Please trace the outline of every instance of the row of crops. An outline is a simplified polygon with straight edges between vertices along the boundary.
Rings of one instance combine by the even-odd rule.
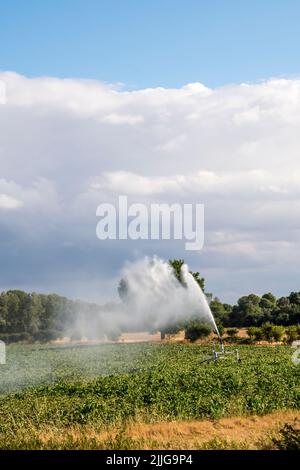
[[[250,346],[238,347],[242,362],[238,364],[230,357],[216,365],[200,363],[210,348],[196,345],[170,345],[152,344],[128,345],[124,344],[66,348],[60,347],[12,346],[8,349],[7,366],[1,366],[0,433],[22,426],[50,424],[57,426],[94,423],[111,424],[133,418],[148,421],[181,419],[218,418],[225,416],[247,414],[262,414],[279,409],[300,409],[300,368],[291,362],[291,348],[286,346],[268,347]]]

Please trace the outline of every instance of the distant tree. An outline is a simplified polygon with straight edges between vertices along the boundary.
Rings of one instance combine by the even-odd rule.
[[[27,293],[18,289],[0,293],[0,338],[8,342],[31,340],[46,341],[60,337],[64,334],[67,325],[69,334],[78,335],[82,333],[76,331],[76,324],[88,324],[93,323],[95,327],[93,333],[96,337],[105,334],[105,326],[102,320],[97,323],[95,319],[98,315],[99,309],[98,305],[80,301],[73,301],[56,294],[47,294]],[[282,327],[286,328],[286,341],[291,342],[296,338],[300,338],[300,333],[297,326],[300,322],[300,292],[292,292],[287,296],[276,299],[272,293],[267,293],[260,297],[254,294],[243,296],[238,300],[237,304],[232,306],[222,302],[216,297],[211,299],[210,306],[220,330],[224,327],[248,327],[248,333],[250,337],[257,341],[263,336],[269,341],[278,341],[283,338]],[[161,326],[161,334],[174,334],[181,329],[189,328],[189,320],[183,325],[181,321]],[[182,284],[181,269],[185,260],[169,260],[177,278]],[[120,297],[124,302],[128,299],[128,286],[126,280],[121,279],[118,289]],[[135,328],[145,328],[150,330],[154,325],[150,315],[142,324],[135,323]],[[205,286],[204,280],[198,272],[191,273],[198,284],[203,290]],[[128,331],[129,325],[125,321],[119,326],[124,331]],[[212,294],[205,293],[208,300]],[[184,313],[188,319],[189,312]]]
[[[32,293],[30,295],[27,307],[25,311],[26,320],[26,324],[24,329],[29,335],[33,339],[38,332],[40,328],[40,318],[43,314],[43,307],[42,303],[41,298],[38,294]]]
[[[179,333],[179,331],[183,330],[184,329],[184,325],[180,322],[176,322],[178,323],[169,324],[165,326],[160,328],[161,339],[165,339],[166,335],[173,335]]]
[[[263,308],[273,308],[276,304],[276,297],[270,292],[263,295],[260,300],[260,306]]]
[[[238,329],[236,328],[227,328],[226,330],[226,334],[231,338],[237,337],[236,336],[238,332]]]
[[[184,265],[184,260],[182,259],[172,259],[174,260],[169,260],[169,263],[173,269],[175,277],[179,280],[179,282],[183,283],[182,274],[181,270],[183,265]],[[194,272],[190,271],[190,273],[194,278],[197,283],[204,293],[205,287],[205,279],[201,277],[199,272]]]
[[[288,298],[290,303],[292,304],[299,305],[300,307],[300,292],[291,292]]]
[[[267,322],[262,325],[263,339],[268,340],[266,341],[272,342],[273,340],[273,324],[269,322]]]
[[[203,292],[205,292],[205,279],[202,277],[200,277],[200,273],[198,272],[194,272],[190,271],[190,272],[193,276],[195,280]],[[210,294],[205,294],[208,295]]]
[[[186,325],[185,332],[185,338],[193,342],[197,340],[198,339],[206,337],[210,334],[212,330],[210,326],[205,323],[204,323],[197,319],[193,319]]]
[[[299,332],[298,334],[298,329],[297,325],[291,325],[286,328],[286,341],[289,345],[290,344],[294,341],[298,340],[300,337]]]
[[[247,333],[251,340],[257,341],[261,341],[263,338],[263,332],[261,327],[258,327],[252,326],[247,328]]]
[[[228,304],[224,303],[224,304],[219,301],[219,299],[215,298],[210,302],[210,307],[214,317],[216,321],[220,323],[225,326],[229,326],[230,320],[230,315],[232,311],[232,306]]]
[[[277,300],[277,305],[282,308],[282,307],[286,307],[289,306],[290,302],[288,297],[282,297]]]
[[[241,297],[238,301],[238,305],[242,307],[246,307],[249,305],[259,305],[261,298],[255,294],[249,294],[249,295]]]
[[[17,333],[21,332],[23,327],[22,316],[20,305],[24,299],[23,295],[24,293],[20,291],[14,290],[16,291],[9,290],[11,291],[7,291],[7,307],[8,311],[7,320],[7,333]]]
[[[128,284],[126,280],[122,278],[119,283],[118,288],[118,292],[119,296],[122,301],[126,301],[128,297],[129,290],[128,288]]]
[[[292,307],[290,312],[289,313],[289,323],[292,324],[299,324],[300,322],[300,305],[295,303],[291,304]]]
[[[216,323],[219,333],[221,337],[224,335],[225,331],[225,329],[223,325],[220,321],[216,321]]]
[[[5,293],[3,291],[0,296],[0,332],[5,332],[6,330],[7,323],[8,319],[8,314],[7,297]]]
[[[182,259],[172,259],[174,260],[169,260],[169,263],[172,268],[175,276],[180,283],[183,283],[182,275],[181,271],[182,267],[184,264],[184,260]]]
[[[238,301],[237,305],[233,307],[230,314],[229,323],[233,326],[259,326],[263,321],[263,311],[260,305],[261,298],[255,294],[251,294],[247,296],[242,296]]]
[[[288,306],[281,307],[281,308],[277,306],[272,312],[272,315],[268,317],[264,317],[265,322],[267,321],[271,322],[275,324],[285,325],[289,325],[291,322],[291,316],[293,313],[293,307],[290,303]]]
[[[119,328],[115,327],[107,331],[106,334],[108,340],[116,342],[117,341],[118,341],[121,335],[121,330]]]
[[[278,325],[274,325],[272,329],[272,334],[274,341],[278,342],[281,341],[285,333],[285,328],[282,326]]]

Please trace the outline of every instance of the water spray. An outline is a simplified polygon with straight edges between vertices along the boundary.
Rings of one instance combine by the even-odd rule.
[[[203,362],[213,362],[215,365],[219,359],[225,359],[229,355],[235,354],[236,358],[236,362],[241,362],[238,350],[232,351],[225,351],[225,347],[213,315],[206,297],[202,291],[199,285],[196,286],[201,293],[201,302],[200,306],[203,311],[203,307],[206,312],[206,316],[210,321],[213,325],[215,331],[218,337],[219,342],[219,346],[218,350],[214,342],[213,348],[212,355],[206,358]],[[183,274],[185,268],[185,264],[183,267]],[[195,288],[196,283],[192,284]]]
[[[155,256],[151,258],[147,257],[134,263],[129,263],[123,271],[119,291],[121,302],[101,309],[91,315],[79,315],[68,336],[80,332],[80,337],[94,338],[99,330],[101,334],[122,330],[126,325],[127,331],[147,331],[151,330],[160,331],[167,325],[179,324],[187,320],[187,312],[190,317],[211,325],[218,336],[219,348],[214,345],[212,354],[203,362],[215,362],[234,352],[225,351],[221,336],[209,305],[208,299],[185,263],[181,267],[181,281],[178,280],[170,263]],[[236,357],[239,362],[238,351]]]

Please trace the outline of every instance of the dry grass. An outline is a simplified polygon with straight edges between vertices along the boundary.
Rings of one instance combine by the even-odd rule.
[[[268,433],[275,431],[285,423],[294,423],[295,419],[300,420],[300,412],[291,411],[287,412],[278,412],[263,416],[225,418],[214,421],[205,420],[201,421],[161,423],[157,424],[135,424],[128,428],[128,436],[134,439],[142,438],[146,442],[157,441],[162,448],[171,444],[174,449],[189,449],[198,448],[209,441],[218,439],[243,444],[246,442],[249,448],[255,448],[258,441],[263,438]]]
[[[164,422],[152,424],[146,424],[142,422],[128,422],[125,427],[105,430],[90,426],[79,426],[62,430],[49,428],[37,434],[36,438],[41,444],[41,448],[82,448],[137,449],[212,449],[216,448],[233,449],[258,449],[266,446],[272,438],[285,423],[300,425],[300,412],[294,411],[284,411],[261,416],[235,417],[222,419],[214,421],[205,420],[201,421],[184,421]]]

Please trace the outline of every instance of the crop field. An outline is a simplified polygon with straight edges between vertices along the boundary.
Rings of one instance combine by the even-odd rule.
[[[200,362],[211,350],[208,346],[146,343],[142,344],[120,344],[89,346],[50,346],[10,345],[7,351],[7,364],[0,366],[0,448],[89,448],[130,447],[118,433],[134,422],[148,424],[176,421],[211,420],[240,416],[262,415],[279,411],[300,412],[300,368],[291,362],[291,348],[287,346],[266,347],[254,346],[238,346],[241,363],[236,363],[232,356],[214,365]],[[100,430],[105,438],[101,443],[94,437]],[[68,440],[62,444],[59,436],[68,435]]]

